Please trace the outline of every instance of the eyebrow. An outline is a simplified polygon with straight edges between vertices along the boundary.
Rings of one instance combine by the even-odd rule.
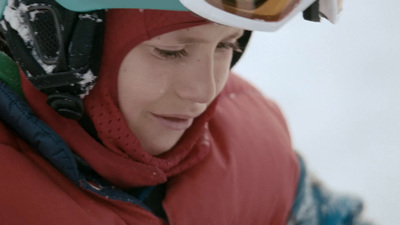
[[[178,42],[183,44],[192,43],[206,43],[209,41],[207,40],[202,38],[194,37],[181,37],[183,38],[179,38]],[[224,39],[238,38],[243,35],[243,31],[241,30],[238,31],[233,33],[225,38]]]

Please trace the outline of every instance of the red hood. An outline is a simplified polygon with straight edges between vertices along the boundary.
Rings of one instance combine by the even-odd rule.
[[[125,55],[133,48],[140,43],[167,32],[208,23],[209,22],[188,12],[157,11],[159,10],[116,9],[107,11],[106,22],[106,30],[101,68],[98,81],[94,88],[84,100],[84,107],[95,127],[102,144],[96,142],[77,122],[61,117],[46,104],[46,96],[32,86],[26,78],[22,75],[23,88],[28,100],[35,112],[61,136],[73,150],[89,163],[97,172],[118,186],[125,187],[154,185],[165,182],[168,177],[179,173],[194,165],[206,156],[209,150],[207,146],[197,145],[204,136],[205,125],[211,116],[214,108],[214,104],[194,122],[174,148],[160,156],[154,157],[143,150],[138,140],[128,127],[118,107],[117,86],[117,78],[119,67]]]

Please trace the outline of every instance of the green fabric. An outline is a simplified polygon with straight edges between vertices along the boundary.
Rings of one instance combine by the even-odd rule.
[[[0,20],[2,18],[4,9],[6,5],[7,1],[8,0],[0,0]]]
[[[9,86],[17,93],[21,96],[23,96],[23,93],[21,87],[21,82],[19,74],[19,70],[17,64],[7,55],[5,53],[0,51],[0,80]]]

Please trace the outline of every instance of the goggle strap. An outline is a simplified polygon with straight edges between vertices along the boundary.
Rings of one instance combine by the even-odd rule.
[[[320,22],[321,18],[320,13],[320,7],[319,0],[318,0],[313,3],[307,8],[303,11],[303,18],[306,20],[314,22]]]
[[[238,43],[239,46],[241,51],[239,53],[238,51],[234,51],[232,58],[231,64],[231,68],[237,63],[243,54],[243,53],[246,48],[250,38],[251,38],[252,32],[252,31],[245,30],[243,36],[239,38]]]
[[[16,60],[24,71],[29,71],[29,75],[28,73],[27,76],[31,76],[31,72],[33,74],[45,74],[45,72],[43,68],[37,63],[35,58],[32,55],[27,49],[25,43],[15,30],[11,28],[11,26],[7,23],[4,25],[6,26],[6,30],[2,30],[14,59]]]

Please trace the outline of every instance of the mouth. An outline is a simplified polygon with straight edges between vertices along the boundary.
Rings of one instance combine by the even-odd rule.
[[[193,122],[194,118],[189,116],[181,115],[165,115],[151,114],[151,115],[155,120],[158,124],[168,129],[179,131],[181,130],[185,130],[191,126]]]

